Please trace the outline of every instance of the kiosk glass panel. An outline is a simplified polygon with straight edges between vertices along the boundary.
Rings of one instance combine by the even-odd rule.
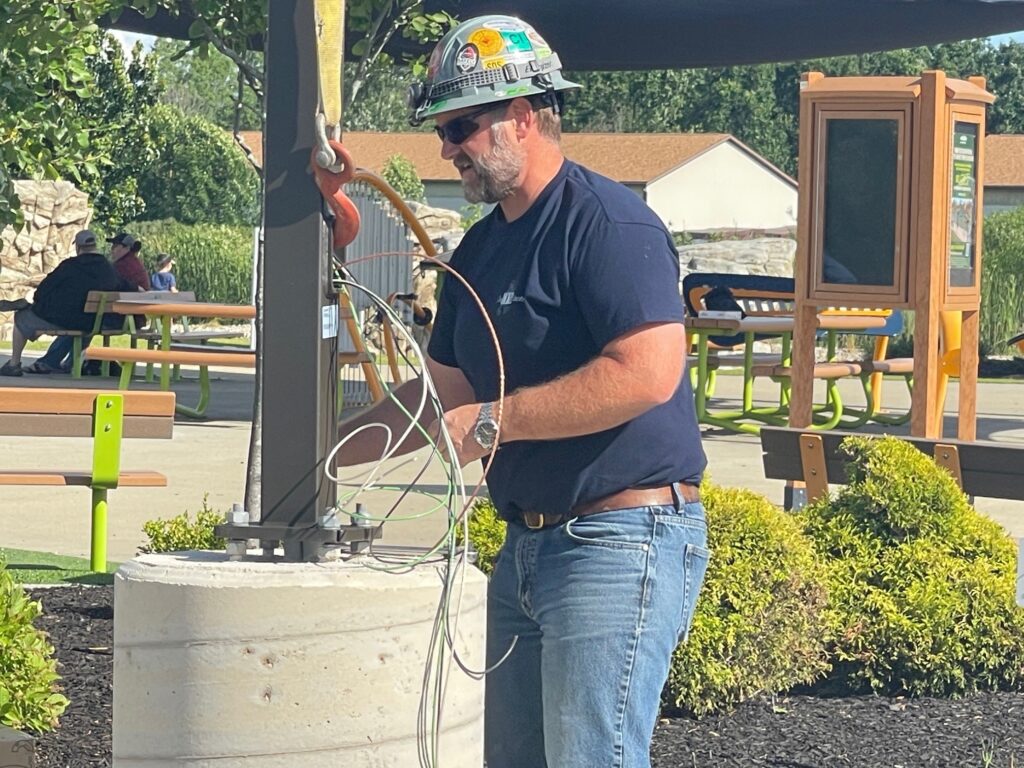
[[[821,260],[818,273],[821,283],[885,286],[894,286],[896,258],[897,194],[899,163],[900,121],[896,119],[831,119],[826,120],[826,168],[824,196],[824,220]]]
[[[978,127],[975,123],[956,121],[954,125],[951,170],[951,194],[949,248],[949,287],[972,287],[975,283],[975,234],[977,190],[977,149]]]

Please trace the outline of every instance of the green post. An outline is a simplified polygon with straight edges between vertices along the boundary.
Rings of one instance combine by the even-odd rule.
[[[92,522],[90,566],[93,571],[106,572],[108,490],[117,487],[120,473],[120,453],[123,424],[123,395],[102,392],[96,398],[94,408],[93,431],[94,446],[92,480]]]
[[[90,562],[90,570],[102,573],[106,571],[107,555],[107,529],[108,511],[107,490],[103,488],[92,488],[92,512]]]

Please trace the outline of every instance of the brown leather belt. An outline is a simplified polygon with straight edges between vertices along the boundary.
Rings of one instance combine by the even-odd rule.
[[[577,505],[568,513],[560,515],[552,515],[536,512],[522,512],[523,523],[530,529],[538,529],[558,525],[572,519],[602,512],[638,507],[672,505],[675,501],[671,485],[651,488],[631,488],[588,502]],[[697,486],[679,482],[680,495],[684,503],[700,502],[700,494]]]

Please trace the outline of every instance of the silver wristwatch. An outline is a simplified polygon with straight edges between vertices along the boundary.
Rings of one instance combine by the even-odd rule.
[[[493,450],[498,430],[498,424],[494,417],[494,403],[489,402],[482,404],[473,429],[473,436],[476,442],[483,448],[488,451]]]

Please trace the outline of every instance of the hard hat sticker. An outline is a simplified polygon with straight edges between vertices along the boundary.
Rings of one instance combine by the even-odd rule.
[[[483,59],[482,62],[484,70],[489,70],[500,69],[506,65],[506,58],[499,56],[492,56],[492,57]]]
[[[525,32],[521,31],[503,31],[501,36],[505,39],[508,52],[523,52],[532,50],[532,46]]]
[[[473,32],[469,38],[469,43],[474,44],[477,48],[480,55],[484,57],[492,56],[499,53],[503,50],[505,44],[503,39],[501,33],[496,30],[487,28],[482,28]]]
[[[479,61],[479,55],[478,48],[473,44],[468,44],[461,49],[458,54],[456,60],[455,65],[460,73],[467,73],[477,68]]]
[[[532,45],[538,57],[542,57],[550,55],[552,51],[550,47],[547,43],[536,31],[531,28],[527,28],[526,34]]]

